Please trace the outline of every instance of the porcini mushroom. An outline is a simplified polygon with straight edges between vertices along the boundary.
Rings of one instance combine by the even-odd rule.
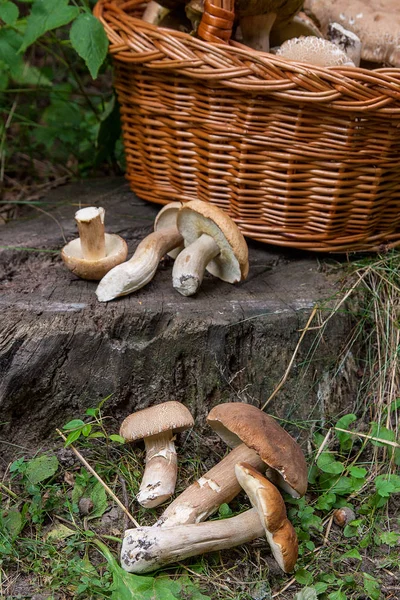
[[[193,426],[193,418],[188,409],[181,403],[174,401],[170,401],[150,407],[129,415],[123,422],[120,428],[120,435],[127,441],[132,442],[143,439],[145,444],[146,454],[146,465],[137,499],[142,506],[149,508],[157,506],[169,498],[174,492],[177,475],[177,457],[173,438],[175,433],[183,431]]]
[[[286,41],[276,50],[276,55],[289,60],[293,60],[297,62],[312,64],[318,66],[328,67],[335,66],[355,66],[352,60],[336,45],[324,39],[313,36],[305,36],[298,38],[293,38]]]
[[[171,527],[143,527],[127,530],[124,537],[121,554],[121,564],[125,570],[135,573],[144,573],[177,561],[208,552],[218,551],[241,545],[265,534],[274,556],[283,571],[290,572],[296,563],[298,546],[296,533],[287,518],[284,501],[276,487],[253,468],[245,463],[240,463],[235,466],[235,471],[240,484],[249,496],[253,508],[228,519]]]
[[[244,237],[232,219],[218,207],[206,202],[195,200],[187,203],[180,210],[177,217],[177,226],[184,240],[185,247],[175,261],[172,274],[173,280],[173,287],[184,296],[190,296],[197,292],[202,282],[205,270],[226,282],[235,283],[247,277],[248,271],[248,249]]]
[[[161,22],[170,12],[172,10],[184,3],[184,0],[162,0],[160,3],[155,0],[151,0],[148,3],[142,16],[142,20],[155,25],[159,25]]]
[[[174,258],[183,244],[183,239],[176,226],[176,218],[179,210],[182,206],[180,202],[174,202],[166,205],[158,214],[155,220],[154,231],[140,242],[132,258],[110,271],[100,282],[95,293],[99,301],[106,302],[118,297],[129,294],[141,288],[151,281],[155,274],[161,259],[167,253]]]
[[[61,257],[68,269],[81,278],[89,280],[99,280],[114,267],[126,260],[128,249],[125,241],[118,235],[105,233],[104,226],[105,210],[100,207],[87,207],[76,211],[75,218],[78,228],[79,238],[74,239],[65,245],[61,253]]]
[[[388,64],[400,68],[400,4],[398,0],[357,0],[334,0],[306,0],[304,6],[307,11],[317,18],[323,35],[327,35],[329,24],[338,23],[358,36],[361,41],[361,58],[366,61]]]
[[[157,525],[166,526],[200,522],[215,512],[222,503],[229,502],[241,491],[233,468],[237,462],[246,462],[259,471],[267,470],[267,477],[294,497],[299,497],[305,494],[307,487],[307,468],[305,458],[299,445],[273,418],[254,406],[243,403],[224,403],[213,408],[206,419],[208,423],[232,450],[228,455],[202,477],[191,485],[170,504],[158,520]]]

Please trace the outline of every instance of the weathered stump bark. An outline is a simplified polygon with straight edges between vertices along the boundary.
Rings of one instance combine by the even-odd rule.
[[[227,400],[246,400],[260,406],[275,388],[284,373],[314,304],[335,294],[335,281],[321,270],[317,258],[297,251],[286,251],[250,242],[250,275],[243,284],[232,286],[207,275],[198,296],[186,299],[174,291],[171,284],[171,259],[165,258],[152,282],[139,292],[107,304],[99,303],[94,293],[97,283],[80,280],[68,271],[61,262],[59,251],[64,243],[60,227],[68,240],[77,236],[73,215],[80,205],[97,205],[106,208],[106,231],[119,233],[127,240],[131,256],[138,242],[151,231],[154,218],[160,207],[138,200],[121,178],[114,178],[70,185],[53,191],[46,200],[45,212],[36,212],[23,220],[10,223],[1,229],[0,270],[1,293],[0,354],[0,385],[1,439],[27,446],[53,433],[54,429],[111,394],[104,410],[121,420],[130,412],[164,400],[174,399],[188,404],[200,425],[211,406]],[[330,322],[316,349],[317,331],[307,333],[287,382],[268,408],[268,412],[298,423],[319,418],[330,411],[335,412],[348,398],[330,398],[317,387],[336,359],[349,331],[349,317],[336,315]]]

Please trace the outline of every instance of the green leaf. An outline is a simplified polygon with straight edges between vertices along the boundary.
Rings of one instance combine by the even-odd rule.
[[[5,511],[1,517],[1,521],[4,528],[10,536],[12,540],[15,540],[23,527],[23,521],[21,513],[15,508],[12,508],[7,511]]]
[[[378,600],[381,596],[380,590],[380,586],[378,582],[374,577],[369,574],[364,572],[363,577],[364,589],[367,594],[368,598],[372,600]]]
[[[400,493],[400,476],[393,474],[387,474],[376,477],[374,481],[376,489],[379,495],[383,497],[388,497],[392,493]]]
[[[394,442],[396,438],[394,431],[387,428],[377,423],[371,423],[372,427],[371,432],[371,436],[374,437],[389,441]],[[371,444],[378,447],[387,447],[387,445],[383,443],[371,440]]]
[[[341,556],[341,561],[342,559],[351,558],[356,559],[361,561],[362,559],[362,558],[359,552],[356,548],[354,548],[345,553]]]
[[[0,17],[6,24],[10,25],[14,24],[17,20],[19,15],[19,9],[13,2],[5,0],[7,1],[0,3]]]
[[[317,509],[322,510],[330,510],[334,504],[336,500],[336,495],[332,493],[328,492],[320,496],[317,501],[315,505]]]
[[[104,438],[106,437],[104,433],[99,431],[97,432],[92,433],[88,436],[90,439],[97,438]]]
[[[303,585],[308,585],[312,584],[313,580],[313,576],[310,572],[303,568],[301,568],[295,572],[295,578],[297,582]]]
[[[83,427],[82,428],[82,433],[84,437],[88,437],[91,432],[92,428],[92,426],[91,424],[87,424]]]
[[[299,592],[294,596],[294,600],[317,600],[317,592],[315,588],[313,587],[305,587]]]
[[[81,427],[85,425],[84,421],[83,421],[80,419],[75,419],[73,420],[72,420],[65,425],[64,425],[62,429],[67,431],[70,430],[74,430]]]
[[[116,442],[120,444],[125,444],[126,440],[121,436],[117,434],[111,434],[109,437],[110,440]]]
[[[106,546],[96,538],[93,542],[99,549],[108,562],[108,568],[112,575],[113,581],[111,588],[112,593],[111,600],[178,600],[181,596],[177,596],[170,590],[166,584],[167,580],[164,578],[156,578],[149,576],[141,576],[128,573],[120,567],[117,561]]]
[[[69,0],[38,0],[34,1],[31,12],[27,19],[27,24],[23,41],[20,51],[23,52],[42,35],[47,32],[67,24],[77,17],[79,13],[79,8],[67,5]]]
[[[315,589],[318,595],[323,594],[328,588],[328,584],[321,581],[314,583],[314,585]]]
[[[59,464],[56,456],[43,455],[29,461],[26,468],[25,475],[28,479],[31,484],[36,484],[45,480],[53,476],[57,472]]]
[[[347,597],[345,593],[340,591],[336,591],[329,594],[328,597],[329,600],[347,600]]]
[[[105,490],[101,483],[96,481],[92,488],[87,492],[93,503],[93,508],[89,516],[90,519],[97,518],[103,515],[106,510],[108,506],[106,491]]]
[[[69,446],[71,444],[75,441],[81,436],[82,430],[80,429],[73,431],[68,435],[66,440],[65,443],[65,447]]]
[[[222,503],[219,508],[218,513],[220,517],[224,518],[228,517],[232,515],[232,511],[228,504],[226,503]]]
[[[336,436],[340,444],[340,450],[347,450],[351,448],[353,444],[353,435],[335,430]],[[335,427],[343,429],[348,429],[350,424],[357,420],[356,414],[349,413],[340,418],[337,423]]]
[[[400,534],[396,532],[392,531],[390,532],[384,532],[379,536],[379,540],[382,544],[386,544],[390,547],[392,547],[396,546],[399,541],[400,537]]]
[[[331,492],[332,492],[338,495],[346,495],[352,491],[353,491],[353,484],[350,478],[346,477],[340,477],[332,487]]]
[[[99,413],[99,409],[97,408],[88,408],[85,412],[86,415],[94,417]]]
[[[349,474],[353,477],[357,479],[363,479],[367,474],[367,469],[355,466],[354,466],[350,468],[349,469]]]
[[[52,83],[37,67],[33,66],[28,63],[23,61],[13,70],[12,79],[17,83],[24,85],[29,85],[37,87],[39,86],[44,87],[51,87]]]
[[[106,57],[109,43],[103,27],[99,20],[95,18],[92,14],[85,13],[79,15],[74,22],[70,31],[70,40],[72,45],[75,50],[84,60],[94,80],[97,76],[99,69]]]
[[[343,472],[345,466],[341,462],[335,461],[334,457],[331,453],[327,452],[323,452],[320,456],[317,461],[317,465],[323,472],[333,474],[339,474]]]
[[[0,28],[0,58],[3,63],[7,65],[8,71],[12,74],[14,70],[18,69],[23,62],[22,56],[18,55],[18,49],[20,46],[22,38],[18,33],[11,29],[2,27],[4,28]]]

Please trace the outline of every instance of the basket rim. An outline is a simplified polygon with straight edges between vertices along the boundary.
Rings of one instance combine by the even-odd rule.
[[[189,34],[149,24],[131,14],[132,10],[138,10],[145,5],[143,0],[99,0],[94,8],[94,14],[103,25],[110,42],[109,52],[115,60],[132,65],[141,66],[156,73],[167,71],[197,80],[240,90],[252,95],[270,95],[278,99],[299,104],[317,103],[331,107],[338,111],[349,111],[353,113],[377,113],[381,116],[400,116],[400,67],[385,67],[372,70],[356,67],[322,67],[288,60],[272,54],[250,50],[237,42],[223,43],[206,42]]]

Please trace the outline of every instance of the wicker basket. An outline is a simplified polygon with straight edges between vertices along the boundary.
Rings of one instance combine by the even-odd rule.
[[[286,61],[270,54],[258,53],[230,43],[208,43],[184,33],[150,25],[139,19],[145,4],[139,0],[100,0],[94,12],[103,24],[110,41],[110,50],[115,66],[115,85],[120,102],[128,178],[133,190],[144,199],[162,204],[175,200],[187,201],[197,198],[214,203],[230,213],[246,236],[267,243],[316,251],[331,252],[383,250],[400,244],[400,69],[388,68],[371,71],[351,67],[323,68]]]

